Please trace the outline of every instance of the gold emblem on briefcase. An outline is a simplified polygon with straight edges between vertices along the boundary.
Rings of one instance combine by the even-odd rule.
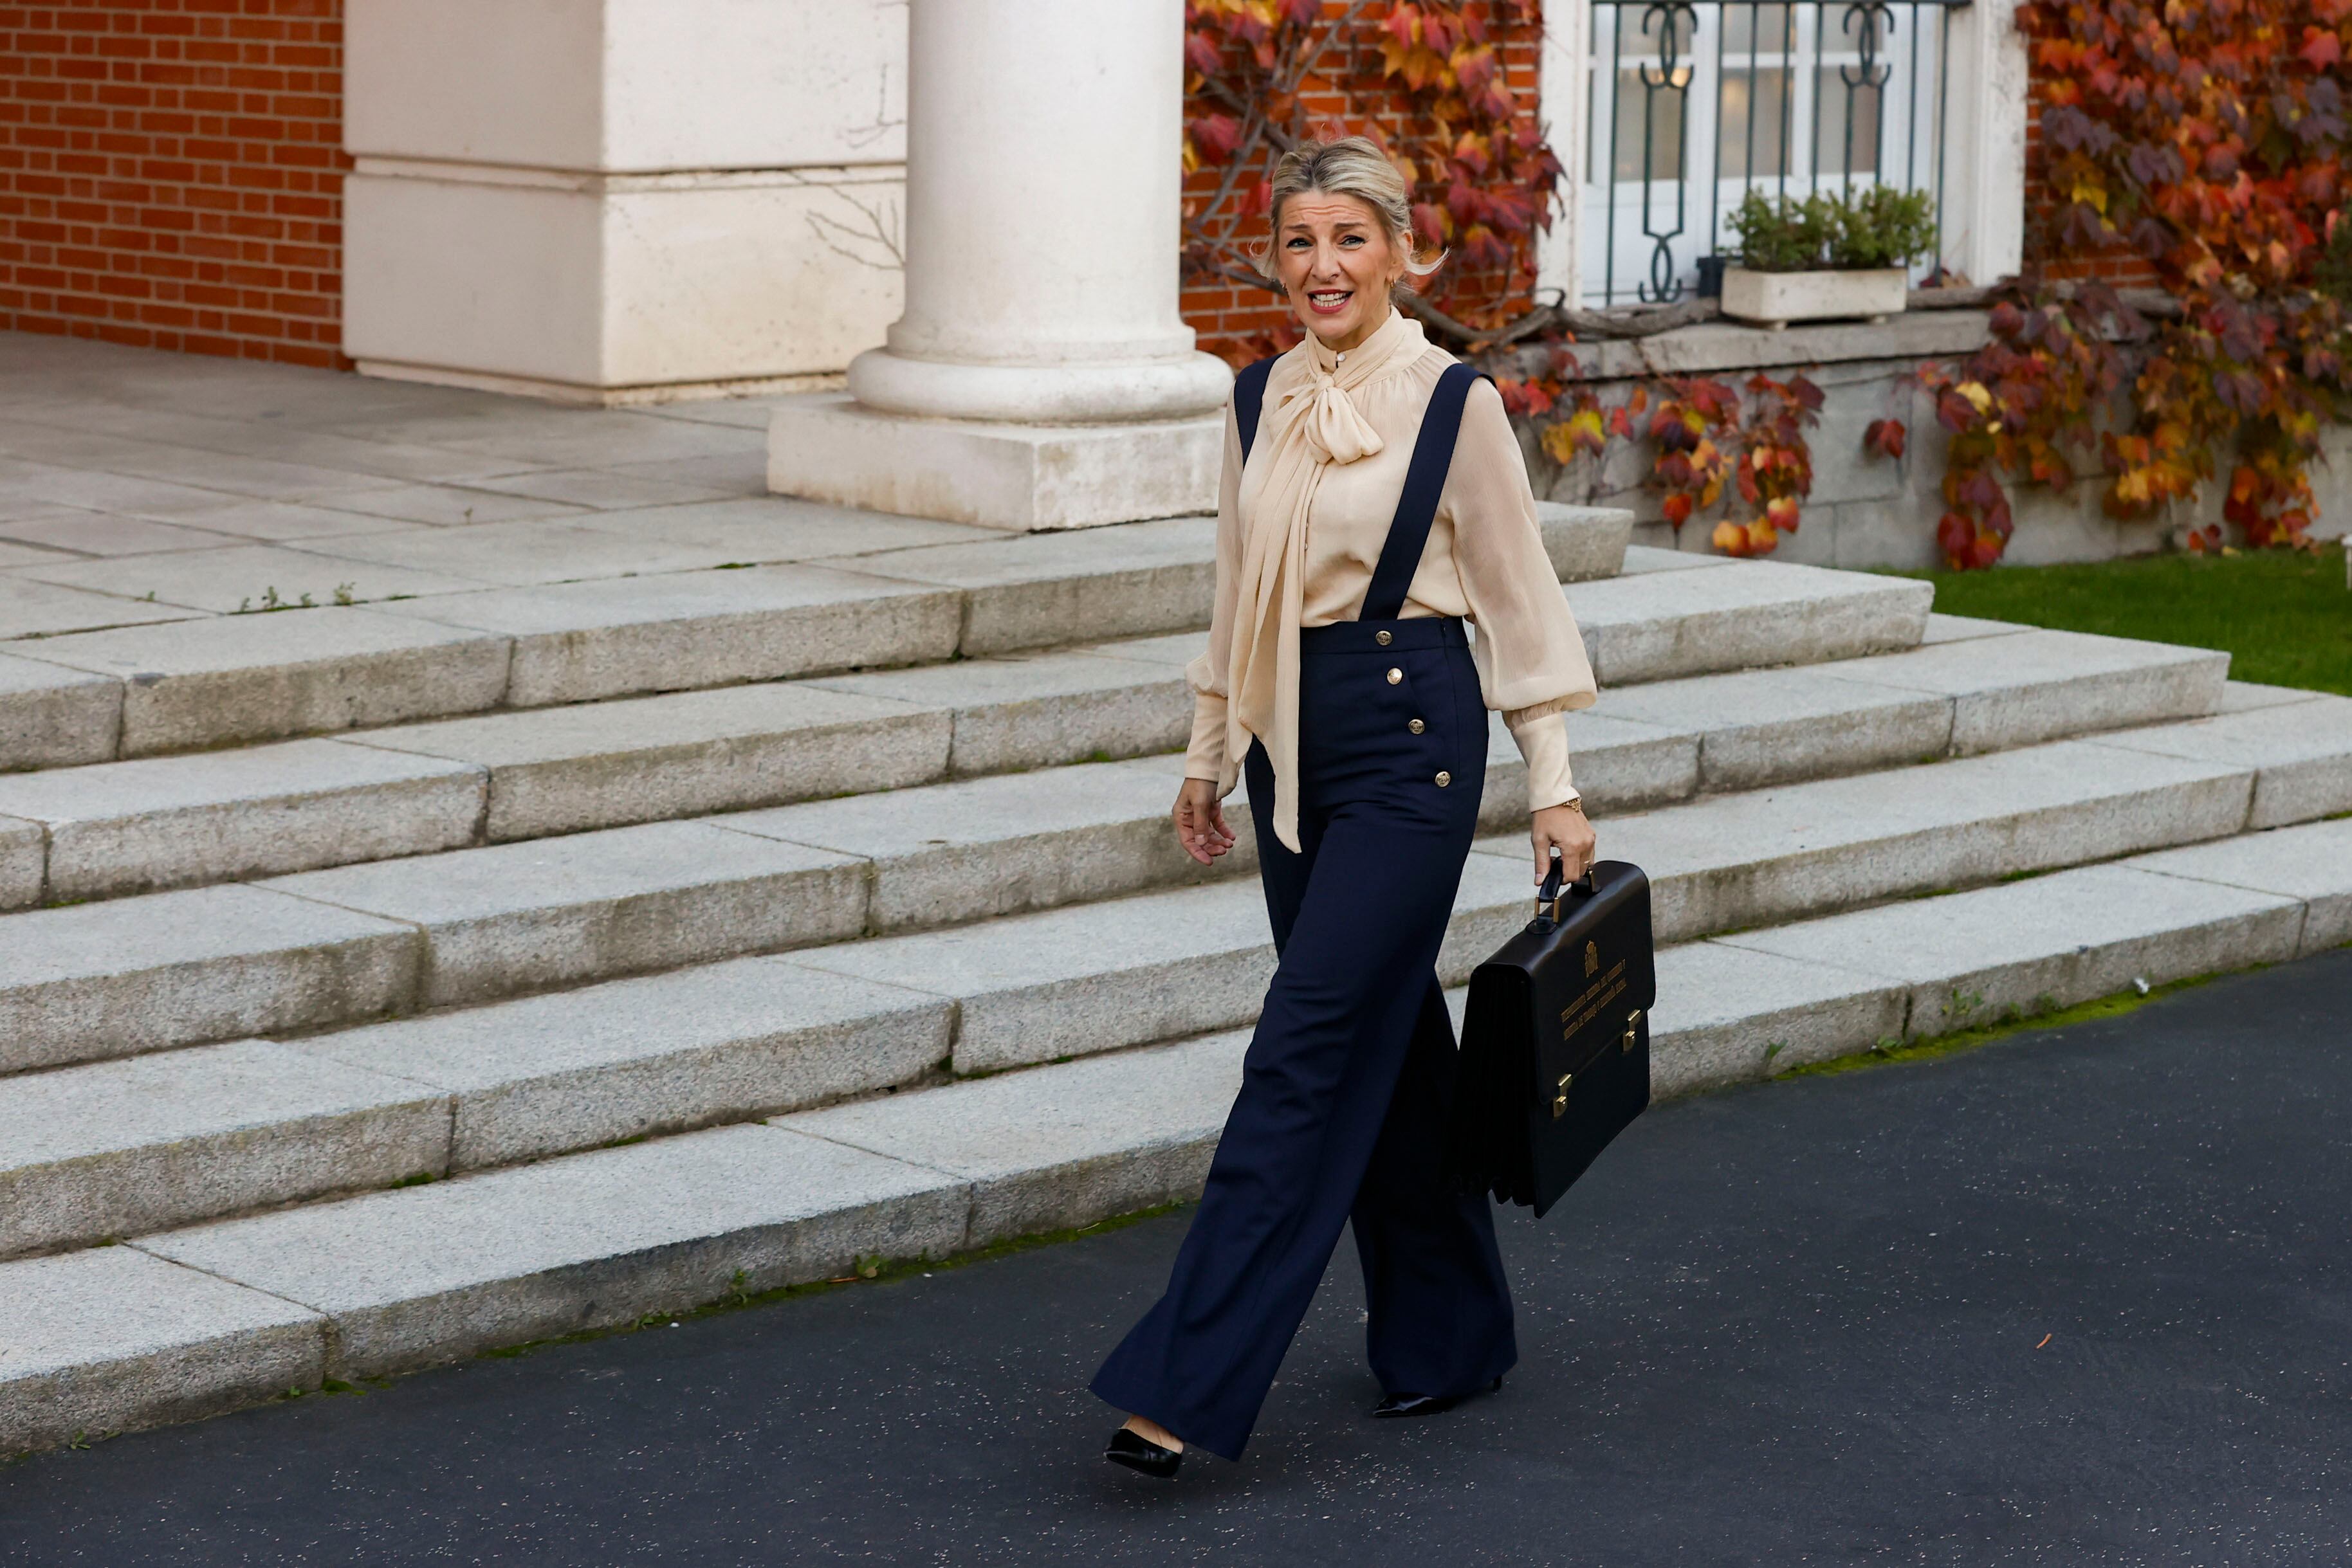
[[[1600,956],[1596,942],[1588,941],[1584,949],[1583,963],[1585,975],[1589,977],[1597,973],[1600,967]]]

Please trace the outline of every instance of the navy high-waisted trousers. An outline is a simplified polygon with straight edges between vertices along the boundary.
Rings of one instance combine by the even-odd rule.
[[[1298,853],[1285,849],[1273,831],[1274,780],[1262,749],[1253,746],[1244,768],[1278,963],[1244,1063],[1244,1079],[1166,1292],[1113,1353],[1091,1385],[1101,1398],[1222,1458],[1238,1458],[1346,1223],[1351,1218],[1370,1309],[1369,1359],[1386,1392],[1451,1396],[1485,1385],[1516,1361],[1510,1305],[1486,1198],[1456,1194],[1443,1164],[1443,1127],[1456,1048],[1433,967],[1476,823],[1488,732],[1477,677],[1459,621],[1422,619],[1339,623],[1302,633]]]

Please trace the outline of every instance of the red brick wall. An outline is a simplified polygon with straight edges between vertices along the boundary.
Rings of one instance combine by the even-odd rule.
[[[340,354],[341,136],[341,0],[84,0],[30,5],[0,0],[0,329],[71,334],[151,348],[327,366],[348,366]]]
[[[2063,246],[2058,239],[2062,206],[2049,188],[2041,132],[2042,69],[2038,63],[2030,68],[2027,140],[2025,258],[2030,263],[2040,262],[2046,276],[2057,278],[2099,278],[2119,287],[2156,287],[2159,281],[2156,269],[2131,247],[2120,242],[2088,253]]]
[[[1181,291],[1181,308],[1203,350],[1222,355],[1237,366],[1297,337],[1294,319],[1273,293],[1259,287],[1204,278],[1189,280]],[[1379,32],[1371,23],[1360,23],[1362,44],[1349,66],[1327,78],[1310,78],[1300,95],[1300,106],[1311,122],[1331,120],[1354,132],[1376,120],[1392,141],[1406,131],[1402,102],[1380,73]],[[1512,27],[1502,47],[1506,81],[1528,118],[1534,118],[1538,103],[1539,31],[1533,24]],[[1451,266],[1428,286],[1440,294],[1451,283],[1460,298],[1481,303],[1532,287],[1532,255],[1523,257],[1528,270],[1517,277],[1480,276],[1454,280]],[[1182,192],[1188,205],[1210,200],[1222,182],[1223,166],[1205,166],[1186,179]],[[1237,211],[1256,180],[1254,174],[1239,181],[1223,211]],[[1255,238],[1265,234],[1263,216],[1245,220],[1242,231]],[[1326,16],[1338,16],[1348,8],[1339,0],[1325,0]]]

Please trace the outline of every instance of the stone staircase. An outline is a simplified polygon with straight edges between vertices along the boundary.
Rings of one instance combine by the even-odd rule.
[[[1174,851],[1166,827],[1213,576],[1209,524],[1187,518],[1055,537],[898,546],[896,519],[812,512],[768,519],[744,566],[72,632],[1,645],[0,821],[0,1453],[846,1272],[858,1258],[942,1255],[1196,1191],[1273,959],[1249,840],[1208,873]],[[2352,701],[2227,683],[2224,654],[1934,616],[1921,582],[1627,548],[1626,514],[1547,506],[1545,533],[1605,692],[1567,723],[1604,853],[1649,870],[1661,949],[1655,1086],[1673,1094],[2182,976],[2294,956],[2351,937]],[[1529,912],[1523,778],[1497,724],[1480,841],[1465,875],[1440,967],[1454,986]]]

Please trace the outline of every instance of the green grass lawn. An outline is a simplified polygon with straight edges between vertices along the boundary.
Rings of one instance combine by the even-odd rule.
[[[2316,555],[2278,551],[2248,552],[2227,558],[2173,554],[2093,563],[1911,574],[1934,581],[1937,612],[2230,651],[2232,679],[2352,694],[2352,590],[2347,587],[2345,549],[2333,542]]]

